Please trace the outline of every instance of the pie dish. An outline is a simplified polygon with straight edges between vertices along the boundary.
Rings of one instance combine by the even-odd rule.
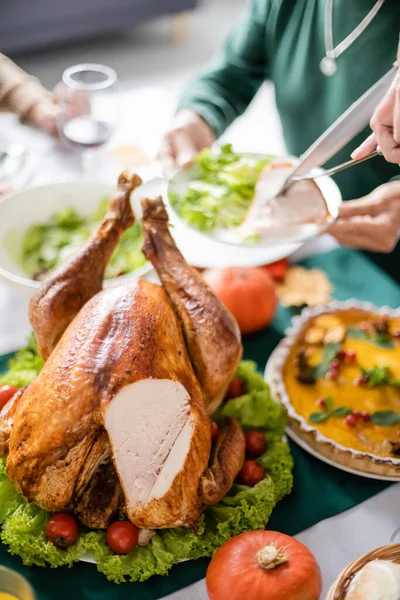
[[[350,300],[346,302],[333,302],[327,305],[305,310],[293,320],[292,326],[272,356],[267,375],[273,395],[285,406],[288,413],[289,423],[288,431],[320,455],[341,467],[384,477],[400,477],[400,311],[384,307],[379,309],[371,304]]]

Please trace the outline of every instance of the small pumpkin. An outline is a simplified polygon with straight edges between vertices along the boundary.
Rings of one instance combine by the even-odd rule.
[[[270,324],[274,317],[277,305],[277,300],[274,282],[265,269],[261,267],[246,268],[242,267],[230,267],[228,268],[212,269],[205,272],[204,277],[218,297],[231,312],[236,319],[243,334],[247,334],[256,332]]]
[[[322,588],[322,579],[318,563],[310,551],[301,543],[289,536],[277,532],[257,530],[243,533],[229,540],[216,552],[208,568],[206,578],[207,589],[210,600],[293,600],[319,600]]]

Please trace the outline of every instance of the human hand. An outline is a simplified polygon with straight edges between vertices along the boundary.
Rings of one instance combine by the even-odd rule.
[[[33,105],[25,117],[24,121],[51,135],[55,135],[57,132],[57,115],[59,111],[59,107],[50,100],[44,100]]]
[[[341,244],[348,247],[385,253],[390,253],[395,247],[400,237],[400,182],[390,182],[377,188],[367,196],[357,200],[345,202],[340,209],[339,218],[334,224],[329,231],[337,240]]]
[[[400,164],[400,68],[399,69],[393,83],[383,100],[376,110],[371,120],[370,125],[373,132],[351,155],[354,160],[363,158],[375,150],[379,146],[386,160],[391,163]],[[397,57],[400,66],[400,44]]]
[[[193,161],[197,153],[204,148],[209,147],[213,144],[215,138],[212,130],[205,120],[193,111],[189,110],[181,110],[175,117],[170,128],[164,135],[158,155],[160,161],[166,176],[171,177],[178,168],[189,166]]]
[[[51,135],[57,135],[57,118],[61,110],[61,102],[68,113],[69,118],[75,117],[90,113],[90,103],[86,95],[82,92],[78,91],[74,91],[65,96],[65,91],[63,85],[59,84],[54,90],[51,96],[35,104],[25,116],[25,121]]]

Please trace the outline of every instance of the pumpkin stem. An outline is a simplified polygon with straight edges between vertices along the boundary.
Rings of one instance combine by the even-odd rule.
[[[289,556],[285,553],[283,548],[277,548],[274,543],[266,546],[259,550],[256,556],[258,564],[261,567],[268,570],[273,569],[282,564],[288,561]]]

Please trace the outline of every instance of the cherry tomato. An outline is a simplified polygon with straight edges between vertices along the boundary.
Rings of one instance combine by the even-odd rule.
[[[18,392],[18,388],[17,388],[13,386],[6,386],[8,385],[0,387],[0,410],[4,407],[13,396]]]
[[[51,517],[47,524],[46,533],[47,538],[55,545],[63,548],[71,546],[77,541],[79,531],[77,522],[74,517],[68,514],[59,513]]]
[[[243,485],[254,487],[258,483],[263,480],[265,473],[264,469],[260,466],[253,459],[245,461],[241,470],[238,475],[238,482]]]
[[[288,259],[283,259],[268,265],[264,267],[273,279],[280,281],[284,280],[286,275],[289,268],[289,263]]]
[[[219,432],[219,428],[217,423],[214,421],[212,421],[211,426],[211,438],[212,442],[215,442],[218,437]]]
[[[116,554],[127,554],[133,550],[137,546],[138,540],[138,528],[129,521],[118,521],[113,523],[108,527],[106,537],[109,546]]]
[[[246,444],[246,454],[251,457],[257,457],[261,456],[264,452],[266,448],[266,444],[264,434],[260,431],[256,430],[252,430],[247,432],[245,436]]]
[[[230,399],[242,396],[246,393],[244,387],[243,383],[241,379],[237,377],[234,377],[229,386],[227,394],[227,398]]]

